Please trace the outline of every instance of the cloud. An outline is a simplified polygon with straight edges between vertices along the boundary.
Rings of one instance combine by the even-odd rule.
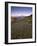
[[[17,14],[19,13],[17,13],[13,14],[13,12],[11,16],[15,17],[24,16],[29,16],[33,13],[26,13],[28,14],[22,13]]]

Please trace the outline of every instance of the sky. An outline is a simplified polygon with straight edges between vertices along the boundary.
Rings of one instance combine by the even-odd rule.
[[[11,16],[15,17],[22,16],[30,16],[32,13],[32,7],[21,7],[11,6]]]

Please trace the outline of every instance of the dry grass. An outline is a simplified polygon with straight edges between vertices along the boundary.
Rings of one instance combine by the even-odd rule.
[[[28,38],[32,38],[32,16],[28,16],[30,17],[26,17],[22,20],[17,21],[13,23],[11,21],[11,39],[23,39]],[[11,18],[11,20],[12,20],[12,19]]]

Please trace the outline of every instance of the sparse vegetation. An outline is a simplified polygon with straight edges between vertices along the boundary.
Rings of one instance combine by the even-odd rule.
[[[28,38],[32,38],[32,14],[31,16],[25,17],[23,18],[25,19],[17,20],[16,18],[15,22],[13,21],[12,20],[14,18],[11,18],[11,35],[11,39],[23,39]]]

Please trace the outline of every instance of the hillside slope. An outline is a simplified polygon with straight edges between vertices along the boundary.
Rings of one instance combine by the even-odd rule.
[[[15,22],[12,22],[11,20],[11,39],[21,39],[28,38],[32,38],[32,14],[31,16],[25,17],[23,19],[17,20],[16,18]],[[12,21],[12,18],[11,19]]]

